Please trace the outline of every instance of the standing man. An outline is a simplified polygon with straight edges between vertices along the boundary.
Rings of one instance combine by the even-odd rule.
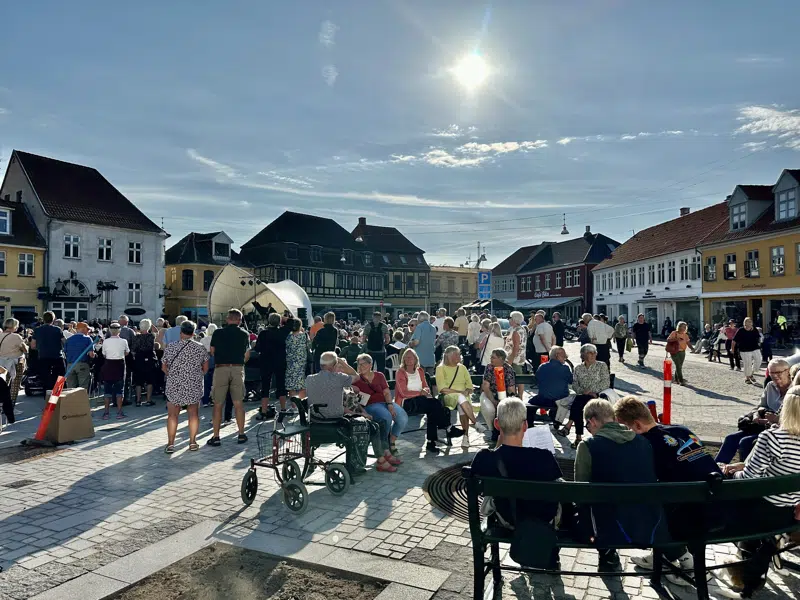
[[[780,311],[776,311],[777,313],[776,321],[780,334],[778,341],[781,348],[788,343],[787,319]]]
[[[433,323],[433,324],[436,329],[438,336],[443,330],[444,324],[444,320],[447,315],[447,311],[444,307],[437,310],[437,316]]]
[[[504,347],[508,362],[512,367],[516,375],[522,375],[526,357],[526,345],[527,335],[525,329],[522,324],[524,321],[524,315],[518,311],[512,311],[509,316],[510,328],[505,340]],[[518,383],[516,386],[516,394],[518,398],[524,399],[524,384]]]
[[[245,414],[243,403],[245,390],[244,383],[244,365],[249,357],[249,335],[241,326],[243,315],[239,309],[230,309],[225,326],[215,331],[212,337],[210,352],[215,359],[215,370],[213,380],[212,400],[214,401],[213,414],[213,436],[206,442],[210,446],[221,446],[219,433],[221,425],[223,408],[229,391],[234,405],[239,434],[237,440],[239,444],[247,442],[247,437],[244,432],[245,422]]]
[[[390,339],[388,327],[382,320],[382,313],[378,311],[373,313],[372,322],[367,324],[363,331],[362,342],[366,343],[367,351],[372,358],[375,372],[384,373],[386,360],[386,345],[390,343]]]
[[[467,341],[467,337],[469,328],[469,319],[467,318],[465,309],[461,308],[456,311],[457,318],[455,320],[455,327],[458,332],[459,338],[459,345],[463,345]]]
[[[92,339],[88,335],[88,324],[84,322],[77,323],[76,331],[65,343],[65,349],[67,364],[71,371],[67,377],[66,384],[66,388],[82,388],[88,391],[90,387],[91,377],[90,359],[94,357],[94,352],[90,350],[85,354],[81,355],[85,349],[93,345]]]
[[[533,337],[534,349],[539,356],[549,356],[550,349],[556,344],[556,337],[552,326],[547,322],[542,314],[537,313],[534,318],[535,326]],[[540,361],[534,362],[534,373],[538,370]]]
[[[323,318],[323,325],[317,332],[312,341],[311,347],[313,352],[313,359],[312,370],[316,373],[319,369],[321,354],[328,351],[335,351],[339,338],[339,330],[335,327],[336,315],[332,312],[327,312]]]
[[[316,334],[323,326],[322,318],[318,315],[314,317],[314,323],[311,327],[309,331],[309,336],[312,341]]]
[[[48,311],[43,314],[43,324],[34,330],[34,337],[31,343],[31,348],[37,350],[39,374],[47,398],[51,392],[58,377],[65,375],[65,368],[62,350],[64,342],[63,329],[54,325],[55,313]]]
[[[418,321],[408,346],[415,349],[420,359],[420,365],[424,370],[426,374],[434,375],[435,371],[435,349],[436,329],[430,322],[430,317],[428,313],[424,311],[419,312]]]
[[[123,397],[123,405],[129,405],[132,403],[128,399],[128,390],[130,389],[134,367],[133,345],[133,341],[136,336],[136,332],[129,327],[129,317],[123,314],[119,316],[120,332],[119,337],[127,341],[130,351],[126,358],[126,367],[125,390]]]
[[[637,317],[637,321],[632,327],[633,332],[638,352],[638,366],[644,367],[644,360],[648,352],[649,344],[652,344],[652,332],[650,324],[646,322],[644,314],[639,313]]]
[[[733,340],[738,330],[736,326],[736,320],[730,319],[727,326],[723,331],[726,339],[725,344],[726,350],[728,354],[730,365],[730,369],[734,371],[734,365],[737,370],[741,371],[741,357],[733,342]]]
[[[614,336],[614,328],[602,321],[602,315],[594,315],[596,316],[587,323],[587,331],[592,344],[597,345],[597,360],[606,363],[610,371],[610,349],[609,340]],[[592,317],[587,312],[584,316]]]
[[[556,340],[555,345],[562,347],[564,343],[565,323],[561,320],[561,316],[559,312],[554,312],[552,315],[552,325],[553,331],[555,335]]]
[[[168,329],[164,332],[163,339],[165,346],[176,342],[180,341],[180,332],[182,323],[189,319],[184,315],[178,315],[175,320],[175,326]]]
[[[282,412],[286,409],[286,398],[287,392],[285,388],[286,360],[286,342],[287,334],[285,328],[281,324],[281,317],[278,313],[274,312],[268,316],[268,326],[259,333],[254,350],[259,354],[261,374],[261,406],[257,419],[266,420],[274,417],[274,409],[270,411],[269,398],[273,377],[275,382],[276,397],[279,401]]]

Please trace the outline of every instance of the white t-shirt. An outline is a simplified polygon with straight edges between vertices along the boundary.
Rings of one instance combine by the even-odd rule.
[[[598,344],[603,345],[607,343],[610,338],[614,336],[614,328],[607,324],[593,318],[587,325],[587,332],[592,343],[596,345]]]
[[[441,334],[443,330],[444,317],[437,317],[434,322],[433,324],[437,331],[437,335]]]
[[[540,354],[548,353],[550,349],[555,342],[555,338],[553,329],[549,322],[544,321],[537,325],[534,331],[534,337],[533,341],[536,352]],[[540,336],[544,336],[544,341],[543,343]]]
[[[68,330],[64,330],[63,334],[65,339],[67,339],[73,335],[74,335],[73,332],[72,332]]]
[[[407,390],[409,391],[422,392],[422,382],[417,369],[413,373],[407,374]]]
[[[102,346],[102,353],[105,358],[111,360],[117,360],[124,359],[129,350],[128,341],[117,336],[112,336],[104,339]]]

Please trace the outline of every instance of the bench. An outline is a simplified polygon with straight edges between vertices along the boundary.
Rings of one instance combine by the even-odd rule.
[[[702,516],[708,523],[719,502],[740,502],[800,490],[800,474],[771,478],[723,481],[719,476],[704,482],[637,484],[596,484],[584,482],[543,482],[521,481],[504,478],[480,478],[472,474],[470,467],[463,467],[462,474],[467,484],[469,524],[473,550],[474,584],[474,600],[483,600],[486,577],[491,571],[495,590],[502,584],[502,571],[581,576],[621,576],[620,571],[591,573],[580,571],[542,569],[502,564],[499,544],[511,542],[512,532],[496,525],[496,519],[490,519],[483,524],[479,510],[482,496],[578,504],[696,504],[702,507]],[[655,551],[658,557],[662,549],[672,547],[688,547],[694,559],[694,574],[684,572],[667,561],[656,560],[652,571],[624,572],[625,576],[650,576],[652,585],[660,591],[664,566],[696,587],[699,600],[708,600],[706,572],[730,565],[706,565],[705,549],[708,545],[761,539],[800,529],[800,520],[791,527],[769,531],[750,521],[733,527],[709,531],[708,527],[698,528],[696,537],[662,544]],[[569,532],[559,531],[557,548],[593,548],[591,543],[573,538]],[[647,548],[639,545],[616,545],[614,549]]]

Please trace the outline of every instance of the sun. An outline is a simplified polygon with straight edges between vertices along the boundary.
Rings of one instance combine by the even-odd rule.
[[[489,74],[489,69],[485,60],[478,53],[470,53],[459,61],[451,70],[452,73],[458,82],[469,91],[473,91],[484,83]]]

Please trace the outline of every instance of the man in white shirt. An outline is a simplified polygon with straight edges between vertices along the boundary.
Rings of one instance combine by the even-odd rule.
[[[437,317],[434,321],[433,324],[436,329],[437,336],[442,333],[443,329],[444,321],[447,315],[447,311],[444,307],[437,310]]]
[[[545,354],[549,354],[551,348],[555,343],[555,336],[554,331],[550,323],[547,322],[541,314],[536,314],[534,318],[536,325],[534,331],[534,337],[533,341],[536,352],[541,355]]]
[[[614,328],[602,321],[602,315],[596,315],[587,323],[587,332],[591,341],[597,348],[597,360],[604,362],[608,365],[610,370],[610,349],[609,340],[614,336]],[[587,312],[584,316],[592,317]]]
[[[101,375],[104,385],[104,392],[105,410],[103,414],[103,419],[108,420],[111,401],[116,400],[118,412],[117,419],[121,419],[125,417],[123,410],[125,367],[125,359],[129,353],[128,342],[119,336],[121,327],[119,323],[113,322],[109,327],[109,334],[102,344],[101,350],[105,360],[101,369]]]

